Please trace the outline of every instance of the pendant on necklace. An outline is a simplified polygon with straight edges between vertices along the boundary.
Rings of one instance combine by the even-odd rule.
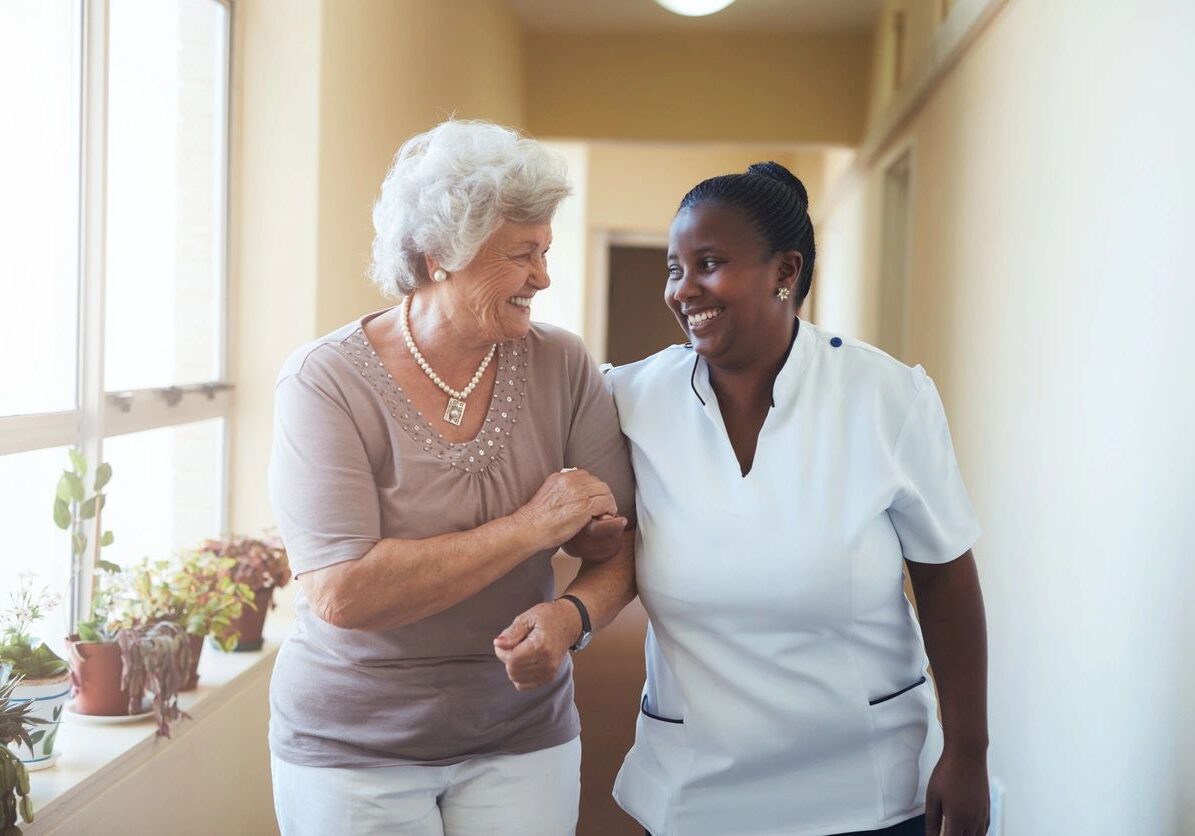
[[[466,402],[454,397],[450,397],[443,417],[445,421],[457,426],[461,426],[466,406]]]

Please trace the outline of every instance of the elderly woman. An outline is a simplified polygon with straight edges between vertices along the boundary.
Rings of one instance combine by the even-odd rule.
[[[633,575],[622,560],[623,588],[606,587],[616,603],[637,590],[650,618],[646,649],[647,675],[633,747],[613,789],[619,804],[656,836],[787,834],[791,836],[982,836],[987,826],[986,645],[982,599],[971,547],[980,533],[953,452],[943,406],[930,377],[864,344],[827,332],[795,317],[811,287],[815,250],[805,188],[786,168],[767,163],[699,183],[684,197],[670,231],[663,296],[689,341],[608,374],[636,474],[639,523]],[[920,610],[915,616],[901,588],[906,566]],[[942,711],[928,681],[926,650]]]
[[[529,647],[547,633],[579,643],[614,614],[603,609],[585,613],[584,598],[604,596],[604,561],[625,551],[634,495],[628,457],[609,394],[577,337],[530,321],[534,297],[550,285],[545,263],[554,211],[569,190],[562,166],[547,150],[507,129],[484,123],[448,122],[403,144],[384,182],[376,208],[373,277],[402,304],[354,321],[292,354],[279,375],[270,486],[275,514],[300,585],[296,631],[280,649],[272,681],[270,738],[277,814],[283,834],[573,833],[577,815],[580,745],[568,663],[537,679],[535,690],[517,689],[495,651],[495,638],[519,612],[530,609],[510,634]],[[586,561],[567,598],[555,601],[550,556],[561,546]]]

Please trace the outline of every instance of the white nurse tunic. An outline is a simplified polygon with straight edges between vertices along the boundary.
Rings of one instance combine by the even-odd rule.
[[[980,533],[958,469],[939,395],[922,368],[909,368],[871,346],[827,335],[803,321],[774,387],[773,404],[760,433],[753,466],[745,478],[731,447],[704,361],[689,347],[676,346],[606,374],[631,451],[637,485],[637,583],[650,623],[646,646],[647,676],[634,742],[613,789],[619,804],[656,836],[771,834],[814,836],[886,827],[924,812],[925,785],[941,750],[941,733],[918,624],[902,590],[902,561],[949,562],[971,547]]]

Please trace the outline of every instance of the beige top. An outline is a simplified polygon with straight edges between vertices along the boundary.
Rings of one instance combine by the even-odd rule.
[[[276,519],[296,575],[361,557],[383,538],[418,539],[470,529],[515,511],[530,499],[550,474],[568,466],[587,469],[610,485],[622,514],[634,520],[634,484],[612,400],[578,337],[551,326],[534,323],[527,337],[499,345],[495,387],[481,432],[470,443],[447,443],[413,406],[379,360],[361,327],[374,315],[348,325],[294,353],[283,366],[275,391],[275,432],[270,471],[270,492]],[[349,631],[331,626],[314,615],[300,592],[296,630],[279,651],[271,685],[270,746],[275,755],[288,762],[327,767],[454,763],[477,755],[528,752],[567,742],[579,733],[569,660],[548,687],[517,692],[493,652],[492,641],[519,612],[554,597],[551,550],[533,555],[502,578],[453,607],[403,628],[380,632]]]

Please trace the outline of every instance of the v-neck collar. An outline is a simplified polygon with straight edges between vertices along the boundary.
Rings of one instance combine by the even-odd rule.
[[[696,358],[690,382],[697,401],[705,415],[714,425],[719,435],[721,444],[741,479],[746,480],[758,471],[762,443],[771,425],[788,413],[798,391],[803,371],[812,355],[815,338],[813,326],[798,318],[795,325],[796,332],[787,356],[773,383],[772,392],[772,404],[757,436],[754,456],[749,470],[744,474],[729,438],[718,400],[709,379],[709,367],[707,362],[694,352]]]
[[[772,393],[772,410],[786,406],[795,396],[803,370],[812,354],[813,345],[815,341],[814,328],[807,321],[797,319],[795,327],[796,332],[784,363],[773,382]],[[694,364],[691,376],[692,391],[708,416],[716,416],[716,424],[724,430],[715,392],[709,379],[709,367],[707,361],[694,351]]]

